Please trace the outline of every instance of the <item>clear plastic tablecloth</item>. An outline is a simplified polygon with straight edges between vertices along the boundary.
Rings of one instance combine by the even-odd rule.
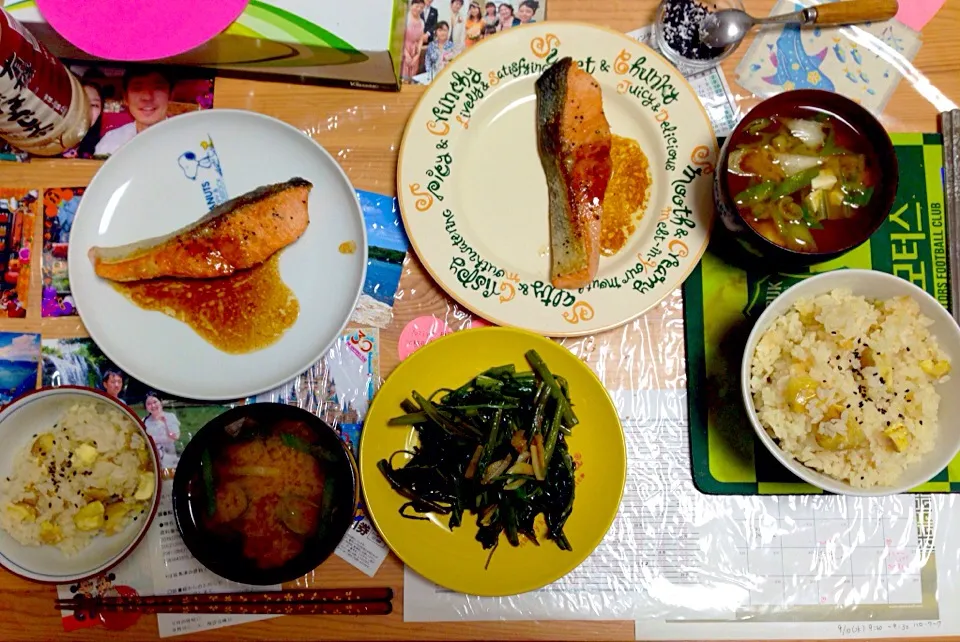
[[[628,439],[628,479],[621,511],[602,545],[578,571],[539,592],[504,598],[478,598],[443,592],[407,572],[405,614],[406,619],[609,618],[672,621],[831,622],[822,635],[847,636],[938,633],[939,624],[960,575],[956,499],[954,495],[917,495],[865,500],[832,496],[722,497],[701,494],[691,483],[681,296],[677,290],[648,314],[616,330],[561,342],[596,371],[619,405]],[[935,59],[924,58],[924,36],[898,23],[813,32],[791,55],[779,31],[761,32],[737,64],[725,64],[719,109],[736,122],[759,98],[788,88],[821,83],[821,73],[836,79],[832,90],[858,96],[892,131],[936,131],[936,113],[956,108],[960,81],[941,89],[912,62],[926,59],[942,80],[951,77]],[[395,194],[395,159],[404,122],[421,90],[407,88],[398,95],[325,90],[311,118],[285,102],[318,98],[316,89],[290,87],[282,102],[258,90],[259,85],[219,80],[218,106],[236,106],[262,111],[290,121],[321,142],[336,157],[358,188]],[[428,339],[475,325],[478,320],[447,298],[411,255],[407,255],[390,325],[380,330],[382,376],[387,376],[400,358]],[[843,630],[844,622],[869,622],[877,628]],[[771,9],[768,2],[749,2],[747,6],[763,14]],[[646,11],[638,11],[636,23],[619,28],[642,27]],[[702,635],[720,638],[721,630],[709,628]],[[318,580],[308,575],[299,583],[307,587]],[[911,630],[886,625],[909,621]],[[570,10],[571,18],[583,18],[580,10]],[[794,3],[779,2],[778,11]]]

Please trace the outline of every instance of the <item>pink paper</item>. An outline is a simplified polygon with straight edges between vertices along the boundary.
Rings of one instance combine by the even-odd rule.
[[[454,331],[443,320],[433,316],[421,316],[409,322],[402,331],[398,343],[398,355],[401,361],[427,343]]]
[[[249,0],[37,0],[38,8],[47,22],[70,43],[88,54],[107,59],[122,61],[147,61],[180,54],[201,45],[221,32],[240,16]]]
[[[434,316],[421,316],[409,322],[402,331],[398,343],[398,355],[401,361],[424,345],[445,335],[452,333],[458,329],[449,326],[444,320]],[[481,318],[473,318],[465,326],[459,329],[468,329],[491,326],[491,324]]]
[[[947,0],[900,0],[899,6],[899,10],[896,16],[898,20],[916,31],[920,31],[934,16],[945,3]]]

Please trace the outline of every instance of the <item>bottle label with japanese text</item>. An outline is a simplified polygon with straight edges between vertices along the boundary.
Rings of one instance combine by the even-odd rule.
[[[64,119],[68,114],[74,95],[70,72],[20,24],[4,10],[0,9],[0,136],[16,145],[29,148],[30,141],[47,139],[58,130],[63,130]]]

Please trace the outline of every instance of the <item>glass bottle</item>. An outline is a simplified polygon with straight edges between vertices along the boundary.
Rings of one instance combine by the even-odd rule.
[[[78,145],[91,125],[89,99],[78,79],[21,24],[0,7],[0,137],[16,147],[31,154],[43,156],[56,156]]]

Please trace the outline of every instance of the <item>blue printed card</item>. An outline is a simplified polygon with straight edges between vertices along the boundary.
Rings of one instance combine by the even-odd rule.
[[[856,101],[876,115],[881,113],[901,78],[897,67],[909,67],[921,44],[920,34],[894,19],[886,22],[839,28],[801,28],[795,25],[762,29],[736,69],[736,79],[742,87],[762,98],[793,89],[819,89],[842,94]],[[770,15],[797,11],[815,3],[779,0]]]

